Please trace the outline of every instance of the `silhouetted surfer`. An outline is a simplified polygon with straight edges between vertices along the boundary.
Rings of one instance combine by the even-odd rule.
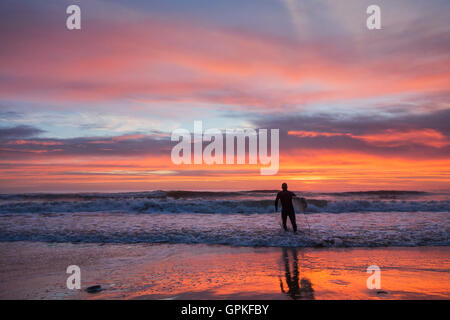
[[[283,227],[287,232],[287,227],[286,223],[287,221],[287,217],[289,216],[294,232],[296,232],[297,228],[295,214],[292,202],[292,198],[296,196],[294,193],[287,190],[287,184],[283,182],[282,187],[282,191],[278,192],[275,201],[275,207],[276,213],[278,210],[278,200],[281,200],[282,210],[281,214],[282,218]]]

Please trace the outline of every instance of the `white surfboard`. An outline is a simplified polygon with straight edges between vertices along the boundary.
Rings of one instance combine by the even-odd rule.
[[[306,207],[303,201],[302,202],[300,197],[293,197],[292,200],[293,205],[296,210],[297,213],[304,213],[306,209]]]

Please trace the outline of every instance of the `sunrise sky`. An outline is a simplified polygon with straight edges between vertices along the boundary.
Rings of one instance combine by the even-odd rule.
[[[362,1],[229,0],[89,1],[31,1],[1,0],[0,8],[0,192],[130,191],[164,189],[216,190],[276,189],[286,180],[292,189],[322,191],[400,189],[405,190],[450,190],[450,4],[448,0]],[[170,141],[171,130],[179,128],[193,129],[193,120],[202,120],[204,128],[280,128],[280,170],[276,176],[261,176],[258,165],[177,166],[171,163],[170,152],[175,143]],[[382,30],[366,29],[366,9],[371,3],[381,6]],[[81,30],[66,30],[66,7],[77,3],[81,8]]]

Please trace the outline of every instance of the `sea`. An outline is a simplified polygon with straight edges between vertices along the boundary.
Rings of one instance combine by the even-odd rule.
[[[328,193],[293,191],[296,195],[306,198],[308,205],[305,213],[296,213],[296,219],[299,230],[296,234],[284,231],[280,225],[280,212],[275,212],[274,203],[277,190],[223,191],[216,192],[194,191],[157,191],[111,193],[63,193],[0,194],[0,242],[20,241],[70,243],[116,243],[127,244],[138,243],[201,244],[266,247],[387,247],[450,246],[450,193],[442,192],[401,191],[333,192]]]

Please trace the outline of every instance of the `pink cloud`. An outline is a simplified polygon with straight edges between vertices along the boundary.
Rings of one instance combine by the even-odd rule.
[[[411,69],[398,66],[405,52],[374,58],[373,52],[369,56],[339,47],[347,44],[308,41],[295,42],[273,37],[264,37],[255,33],[241,33],[233,30],[209,29],[187,22],[147,20],[132,24],[108,25],[77,34],[46,30],[47,41],[33,35],[22,34],[17,39],[10,37],[0,66],[4,75],[11,78],[3,84],[0,93],[3,97],[14,98],[30,96],[61,101],[97,101],[139,97],[155,101],[165,101],[204,102],[248,106],[276,107],[281,105],[304,104],[315,102],[336,101],[352,98],[365,98],[392,94],[446,90],[450,81],[450,71],[442,66],[450,64],[450,58],[446,55],[430,62],[423,58],[423,67]],[[309,90],[306,85],[311,82],[319,84],[317,89]]]

